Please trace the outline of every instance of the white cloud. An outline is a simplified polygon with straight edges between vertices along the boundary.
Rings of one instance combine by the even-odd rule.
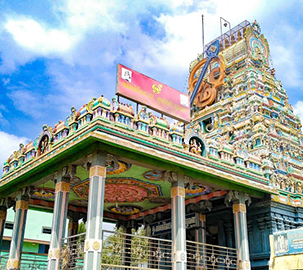
[[[297,52],[297,51],[289,47],[288,48],[283,46],[283,45],[276,44],[270,48],[272,48],[272,54],[274,57],[273,64],[275,68],[277,71],[276,73],[281,81],[282,81],[283,85],[287,85],[289,87],[297,87],[302,85],[302,76],[297,64],[294,60],[296,56]],[[284,71],[287,70],[287,72]]]
[[[253,5],[243,5],[243,0],[216,0],[196,1],[192,0],[144,1],[118,1],[80,0],[57,1],[52,11],[59,19],[56,26],[28,17],[18,16],[10,17],[5,27],[16,43],[11,46],[5,46],[3,56],[3,63],[13,69],[40,56],[60,59],[55,63],[47,61],[47,72],[53,83],[55,93],[32,96],[29,90],[15,89],[9,95],[17,108],[29,115],[36,117],[40,117],[44,107],[50,104],[56,108],[88,102],[95,93],[114,92],[115,63],[121,62],[149,76],[169,84],[181,90],[187,78],[188,67],[190,63],[202,50],[202,38],[201,15],[204,14],[205,30],[205,44],[220,35],[220,15],[229,21],[232,27],[246,19],[251,21],[264,15],[264,1],[256,0]],[[150,9],[160,6],[165,6],[164,11],[160,11],[153,17],[165,33],[158,39],[143,32],[140,25],[140,15],[148,13]],[[278,66],[286,65],[292,71],[296,65],[289,60],[293,58],[290,48],[286,48],[286,57],[275,61]],[[294,79],[298,82],[299,75],[298,71],[292,73]],[[286,46],[277,47],[277,53],[281,54]],[[29,112],[27,104],[32,104]],[[191,7],[192,3],[196,8]]]
[[[26,19],[12,20],[12,19],[7,22],[5,27],[7,31],[11,34],[16,42],[22,47],[26,49],[39,55],[46,55],[50,53],[63,53],[71,48],[75,38],[70,35],[65,31],[53,29],[48,30],[40,24],[32,19]]]
[[[214,15],[217,17],[217,24],[219,23],[219,19],[218,16],[222,17],[227,20],[232,24],[232,27],[236,25],[244,20],[248,20],[251,21],[262,16],[264,11],[265,1],[261,0],[255,0],[252,4],[244,3],[243,0],[228,0],[230,1],[222,0],[213,0],[213,5],[217,6],[216,7],[216,11]]]
[[[118,4],[113,1],[107,1],[85,0],[87,1],[79,0],[68,0],[65,6],[61,7],[61,10],[66,13],[67,19],[66,17],[67,24],[71,31],[83,32],[89,29],[96,28],[100,28],[104,30],[117,31],[118,29],[121,30],[125,25],[119,22],[118,18],[114,16],[122,9],[127,7],[123,3]]]
[[[7,94],[9,98],[13,101],[15,108],[27,115],[37,119],[38,118],[44,115],[44,108],[47,107],[48,103],[48,95],[44,96],[43,94],[34,94],[30,91],[32,90],[22,89],[13,89],[15,90],[11,90],[9,94]],[[26,84],[24,88],[27,88]]]
[[[303,101],[299,101],[301,100],[297,101],[297,102],[293,107],[295,115],[296,114],[300,117],[302,125],[303,123]]]
[[[193,0],[143,1],[121,1],[117,5],[117,1],[81,0],[67,0],[61,2],[53,7],[54,14],[60,17],[60,25],[55,28],[49,27],[29,18],[12,18],[6,23],[6,28],[12,35],[15,41],[23,48],[34,54],[50,57],[59,55],[67,63],[71,65],[80,64],[84,61],[89,65],[101,57],[107,62],[114,61],[125,51],[128,57],[132,57],[131,62],[136,63],[139,67],[143,66],[153,68],[161,66],[164,71],[169,67],[171,72],[175,74],[185,70],[189,64],[202,50],[202,41],[201,15],[204,14],[205,20],[205,37],[206,43],[219,35],[220,26],[219,21],[220,16],[226,17],[232,24],[236,24],[257,14],[262,7],[262,0],[255,0],[253,7],[246,5],[240,0],[225,1],[221,0],[207,0],[197,2]],[[162,40],[152,39],[142,32],[139,25],[139,14],[148,14],[150,8],[155,8],[160,5],[165,7],[167,11],[162,13],[159,18],[153,17],[164,27],[167,36]],[[91,42],[97,41],[103,51],[97,49],[96,53],[91,52],[84,52],[84,58],[80,48],[84,46],[92,47]],[[126,35],[127,39],[121,40],[121,35]],[[240,5],[242,12],[237,12]],[[190,8],[191,4],[197,8]],[[92,38],[93,34],[97,38]]]
[[[9,78],[7,79],[3,78],[2,81],[4,85],[6,85],[10,83],[10,79]],[[1,110],[1,106],[0,108]]]
[[[196,58],[203,50],[202,41],[202,22],[201,15],[204,15],[205,36],[204,39],[206,44],[220,35],[220,16],[222,16],[231,23],[231,27],[232,27],[248,18],[248,20],[258,13],[258,9],[262,7],[262,0],[257,0],[253,8],[248,5],[243,5],[243,1],[239,0],[228,1],[218,0],[212,0],[208,1],[203,1],[197,4],[197,8],[190,12],[185,11],[171,14],[163,14],[157,19],[165,28],[167,35],[163,42],[158,45],[159,49],[153,52],[155,53],[154,57],[157,59],[156,63],[159,63],[172,73],[180,73],[180,70],[188,69],[190,62]],[[239,6],[241,6],[241,12],[237,11]],[[161,60],[165,58],[165,62]]]
[[[8,111],[4,105],[2,104],[0,104],[0,110],[7,111]]]
[[[61,25],[54,27],[46,23],[42,23],[28,17],[14,15],[6,22],[5,27],[6,31],[11,34],[16,43],[27,52],[30,52],[37,56],[43,56],[48,57],[59,56],[64,58],[76,48],[81,41],[85,40],[86,34],[97,29],[106,32],[122,32],[127,30],[128,26],[122,22],[125,18],[118,15],[121,10],[127,8],[124,4],[118,5],[113,1],[81,0],[68,0],[62,2],[53,8],[54,12],[60,17]]]
[[[3,115],[1,111],[5,112],[9,112],[8,111],[4,105],[2,104],[0,104],[0,128],[1,126],[5,127],[3,126],[7,126],[9,125],[9,121],[3,117]]]
[[[37,56],[31,52],[27,51],[27,52],[14,41],[11,36],[8,32],[2,32],[2,34],[0,30],[0,50],[1,56],[0,73],[7,74],[8,74],[16,70],[18,67],[23,65],[33,60]]]
[[[242,0],[166,0],[125,1],[75,0],[52,1],[52,15],[57,19],[55,23],[40,18],[34,13],[32,17],[15,14],[4,14],[1,21],[5,20],[5,32],[0,24],[0,51],[2,60],[0,71],[8,73],[42,56],[44,61],[46,77],[48,77],[52,90],[48,92],[44,89],[38,92],[32,80],[30,87],[12,88],[17,83],[12,79],[3,79],[7,92],[15,107],[26,115],[33,117],[35,121],[52,122],[66,117],[72,104],[78,109],[93,97],[103,94],[109,99],[115,94],[115,65],[119,62],[180,90],[186,89],[185,81],[187,80],[189,63],[202,51],[202,36],[201,15],[204,14],[205,36],[205,44],[220,35],[220,16],[229,21],[232,27],[246,19],[250,22],[257,18],[263,28],[271,29],[263,32],[266,38],[271,38],[270,47],[278,80],[282,80],[284,87],[303,85],[300,72],[299,53],[303,35],[287,23],[278,20],[272,23],[273,13],[276,17],[278,9],[285,5],[285,1],[278,0],[272,3],[260,0],[254,1],[254,5],[245,5]],[[145,16],[150,20],[161,33],[159,37],[151,33],[152,29],[142,29],[141,20]],[[0,124],[4,124],[4,118],[0,116]],[[268,17],[268,24],[261,23]]]
[[[276,73],[283,84],[289,87],[299,87],[303,84],[303,79],[300,67],[301,63],[297,61],[299,55],[301,55],[301,45],[303,38],[303,30],[298,30],[288,24],[288,23],[284,21],[277,24],[279,25],[275,27],[273,32],[269,33],[269,38],[271,39],[271,43],[269,44],[271,53],[273,60],[273,64],[276,69]]]
[[[20,137],[0,131],[0,150],[1,148],[0,155],[0,176],[1,176],[3,172],[2,167],[4,163],[15,150],[16,152],[19,148],[19,144],[22,143],[25,145],[29,142],[29,139],[28,139],[24,137]]]

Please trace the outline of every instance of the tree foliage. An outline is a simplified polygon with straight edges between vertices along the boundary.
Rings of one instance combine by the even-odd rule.
[[[127,261],[133,266],[138,266],[141,264],[147,263],[148,259],[148,239],[141,237],[145,235],[145,231],[143,228],[139,228],[136,232],[133,228],[132,233],[133,237],[129,238],[124,234],[122,228],[118,229],[120,230],[115,229],[115,233],[109,236],[104,240],[102,254],[102,264],[123,265]],[[131,255],[131,257],[128,256]]]

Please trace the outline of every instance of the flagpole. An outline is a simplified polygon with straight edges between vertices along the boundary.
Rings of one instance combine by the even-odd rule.
[[[205,51],[204,44],[204,15],[202,15],[202,49],[203,55],[202,53],[203,57],[204,59],[204,49]]]

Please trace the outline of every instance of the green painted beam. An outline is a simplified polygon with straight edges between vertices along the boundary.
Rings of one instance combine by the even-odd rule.
[[[264,197],[264,192],[260,191],[256,189],[250,188],[244,185],[240,185],[229,180],[208,174],[209,173],[199,171],[192,168],[189,168],[183,165],[176,164],[172,161],[169,162],[142,154],[137,152],[132,149],[125,149],[116,147],[114,148],[110,148],[110,153],[140,162],[143,160],[147,164],[167,170],[173,171],[179,173],[184,174],[193,178],[200,179],[210,185],[217,185],[223,187],[224,189],[228,189],[242,191],[258,197]],[[99,149],[102,150],[106,149],[103,144],[99,144]]]
[[[154,157],[126,146],[122,146],[91,136],[77,143],[63,152],[46,161],[24,174],[10,182],[0,188],[1,198],[7,197],[15,191],[32,184],[40,179],[53,173],[57,170],[80,159],[93,151],[98,150],[106,152],[133,160],[146,163],[153,166],[162,168],[164,170],[169,170],[184,174],[194,178],[200,179],[211,185],[218,185],[225,189],[232,189],[246,192],[262,198],[267,191],[262,191],[258,189],[235,183],[230,180],[211,175],[178,163],[173,160],[165,161],[158,157]],[[155,148],[169,153],[178,155],[181,158],[195,162],[201,163],[201,159],[193,157],[175,150],[168,149],[160,145],[127,135],[117,131],[98,125],[96,125],[74,139],[76,141],[85,135],[92,132],[97,131],[108,133],[118,137],[128,139],[131,141]],[[203,164],[211,166],[211,162],[203,162]]]
[[[4,198],[17,191],[27,186],[31,185],[37,181],[72,163],[87,155],[93,151],[98,146],[94,145],[95,140],[91,137],[77,144],[65,151],[56,156],[46,161],[24,174],[3,186],[0,189],[1,198]]]

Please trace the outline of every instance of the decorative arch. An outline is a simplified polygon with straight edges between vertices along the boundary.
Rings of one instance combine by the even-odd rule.
[[[40,135],[36,141],[36,144],[37,156],[39,156],[43,154],[49,150],[50,149],[50,145],[53,138],[52,132],[52,128],[50,127],[46,128],[48,127],[45,125],[43,127],[43,131]]]
[[[188,151],[195,154],[203,156],[206,156],[208,151],[208,147],[203,138],[197,133],[190,133],[184,140],[185,144],[189,145],[188,146]]]

